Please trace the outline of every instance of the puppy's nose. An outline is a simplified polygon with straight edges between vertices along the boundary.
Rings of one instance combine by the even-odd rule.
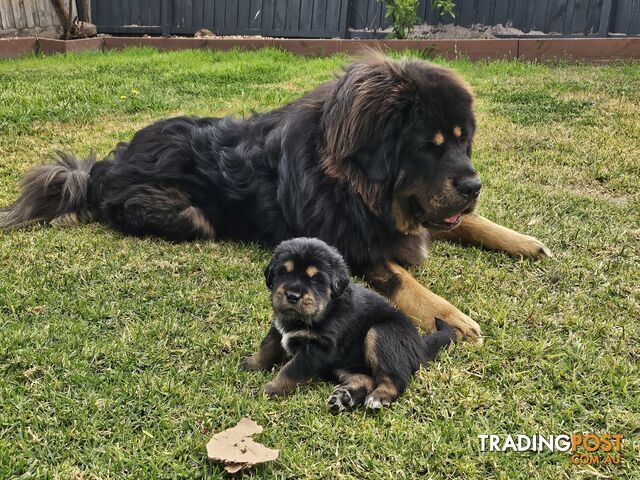
[[[464,177],[455,181],[454,184],[459,193],[469,199],[474,199],[478,197],[482,185],[480,180],[478,176],[472,176],[470,177]]]
[[[297,304],[300,299],[302,295],[298,292],[292,291],[286,291],[285,294],[286,300],[287,298],[288,303],[293,304]]]

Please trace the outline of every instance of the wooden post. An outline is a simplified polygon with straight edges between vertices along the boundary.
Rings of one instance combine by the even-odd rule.
[[[68,39],[69,31],[71,23],[71,17],[70,19],[71,10],[68,15],[61,0],[50,0],[56,14],[63,28],[63,39]],[[72,5],[71,0],[69,5]]]
[[[614,0],[604,0],[602,5],[598,36],[601,37],[608,37],[609,33],[611,18],[612,9]]]

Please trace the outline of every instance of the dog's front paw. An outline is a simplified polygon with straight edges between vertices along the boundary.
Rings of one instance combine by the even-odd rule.
[[[549,248],[541,242],[535,238],[527,235],[522,235],[513,246],[513,250],[509,253],[527,258],[540,259],[552,258],[552,254]]]
[[[241,360],[238,365],[238,370],[243,371],[259,371],[263,369],[255,357],[256,356],[250,356],[242,359]]]
[[[479,324],[462,312],[455,308],[443,315],[441,319],[455,330],[458,338],[471,341],[479,344],[483,344],[483,334]]]

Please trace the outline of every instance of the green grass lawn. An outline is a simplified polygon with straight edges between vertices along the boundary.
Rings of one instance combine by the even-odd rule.
[[[205,445],[211,435],[249,416],[265,427],[257,440],[281,451],[277,462],[245,472],[251,478],[536,478],[640,478],[640,288],[640,63],[609,66],[541,65],[512,62],[443,62],[459,71],[476,90],[479,125],[473,159],[485,182],[479,212],[495,221],[538,237],[554,251],[554,259],[538,263],[445,243],[434,243],[429,260],[412,271],[422,282],[479,321],[488,337],[483,347],[463,343],[442,354],[432,367],[420,371],[400,401],[376,416],[360,410],[332,417],[323,404],[333,386],[315,381],[286,399],[268,400],[259,389],[272,375],[236,371],[238,360],[254,350],[267,329],[270,310],[262,273],[270,252],[256,246],[221,242],[174,244],[159,240],[127,238],[95,224],[70,229],[38,228],[0,233],[0,478],[192,478],[224,476],[221,467],[206,460]],[[19,178],[57,149],[102,155],[150,121],[172,115],[245,115],[282,105],[333,76],[348,58],[305,59],[275,50],[248,53],[132,51],[31,58],[0,62],[0,206],[17,196]],[[566,453],[480,453],[478,434],[623,433],[623,466],[572,466]]]

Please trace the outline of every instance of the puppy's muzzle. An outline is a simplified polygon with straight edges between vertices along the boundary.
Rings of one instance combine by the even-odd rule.
[[[288,303],[293,305],[297,304],[300,300],[302,296],[300,292],[289,290],[288,289],[285,293],[285,297]]]

